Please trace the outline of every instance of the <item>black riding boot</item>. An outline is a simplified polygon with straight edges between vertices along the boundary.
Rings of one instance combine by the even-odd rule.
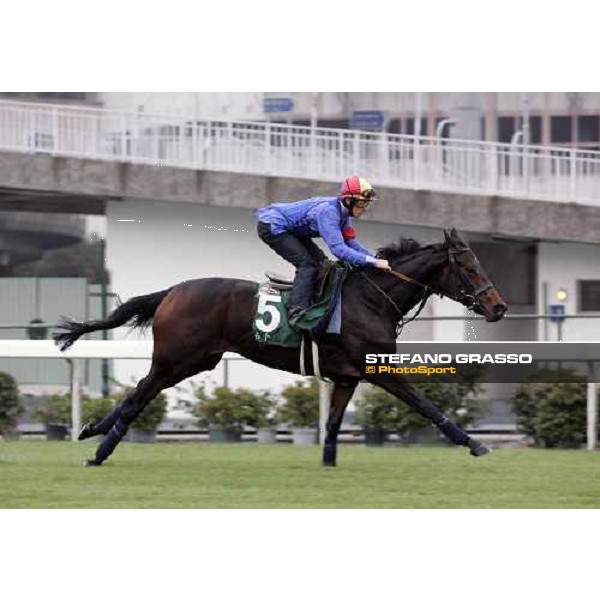
[[[303,311],[311,306],[313,300],[314,290],[318,274],[318,266],[311,264],[297,268],[297,272],[289,298],[288,307],[288,321],[292,327]]]

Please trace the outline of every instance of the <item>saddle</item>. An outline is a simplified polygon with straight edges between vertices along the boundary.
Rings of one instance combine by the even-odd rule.
[[[256,339],[263,343],[294,347],[300,347],[302,339],[301,332],[307,332],[313,340],[318,340],[326,333],[339,333],[339,322],[337,330],[327,331],[330,321],[336,309],[340,316],[341,287],[349,271],[349,265],[332,261],[323,261],[319,269],[318,286],[315,303],[304,312],[295,324],[296,331],[289,326],[287,315],[287,304],[293,281],[274,272],[266,272],[267,281],[260,286],[258,293],[259,300],[256,314],[253,324]]]

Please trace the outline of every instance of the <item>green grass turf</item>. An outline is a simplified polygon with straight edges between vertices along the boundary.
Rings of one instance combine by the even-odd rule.
[[[600,508],[600,456],[585,451],[517,450],[497,450],[487,457],[473,458],[464,448],[402,447],[369,448],[357,445],[339,447],[338,468],[327,469],[320,466],[319,447],[302,447],[285,444],[269,445],[246,443],[225,445],[196,442],[144,444],[121,444],[109,461],[99,468],[83,468],[82,459],[93,455],[96,445],[92,443],[26,441],[0,443],[0,508]]]

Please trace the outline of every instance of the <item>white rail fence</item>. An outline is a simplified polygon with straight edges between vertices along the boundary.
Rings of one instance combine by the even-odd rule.
[[[153,341],[109,340],[79,340],[76,344],[62,353],[52,340],[0,340],[0,358],[42,358],[67,360],[70,367],[71,417],[71,440],[76,441],[81,425],[81,361],[87,359],[144,359],[148,360],[152,358]],[[330,384],[321,381],[319,385],[319,431],[324,432],[329,409],[330,395]],[[226,365],[229,360],[246,360],[236,354],[227,352],[223,357]],[[324,443],[324,435],[319,435],[320,443]]]
[[[151,359],[152,353],[153,341],[80,341],[63,353],[58,348],[52,340],[0,340],[0,358],[60,358],[65,359],[69,362],[71,369],[72,424],[71,431],[72,440],[76,441],[81,422],[80,409],[81,394],[80,371],[80,361],[84,359],[97,358],[115,359],[119,358],[134,359]],[[597,437],[597,383],[587,383],[587,450],[595,450]],[[329,407],[331,387],[328,383],[320,382],[320,431],[324,433]],[[226,353],[225,358],[237,358],[236,354]],[[321,444],[324,444],[324,435],[320,435]]]
[[[580,151],[558,147],[527,146],[474,141],[446,140],[441,138],[306,127],[278,124],[190,119],[183,115],[157,115],[92,108],[14,102],[0,100],[0,150],[138,163],[167,165],[173,167],[249,173],[338,181],[350,173],[359,173],[381,185],[473,194],[480,194],[600,205],[600,152]]]

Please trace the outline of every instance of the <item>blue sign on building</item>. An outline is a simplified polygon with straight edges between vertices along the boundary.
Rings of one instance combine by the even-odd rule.
[[[263,99],[263,110],[265,113],[282,112],[288,112],[293,109],[294,103],[291,98],[278,98],[280,97],[270,98],[267,97]]]
[[[369,130],[374,131],[379,131],[383,130],[385,119],[384,111],[355,111],[352,115],[350,126],[353,129]]]
[[[554,304],[549,306],[550,310],[551,317],[550,318],[551,322],[558,323],[562,323],[565,319],[565,308],[564,304]]]

